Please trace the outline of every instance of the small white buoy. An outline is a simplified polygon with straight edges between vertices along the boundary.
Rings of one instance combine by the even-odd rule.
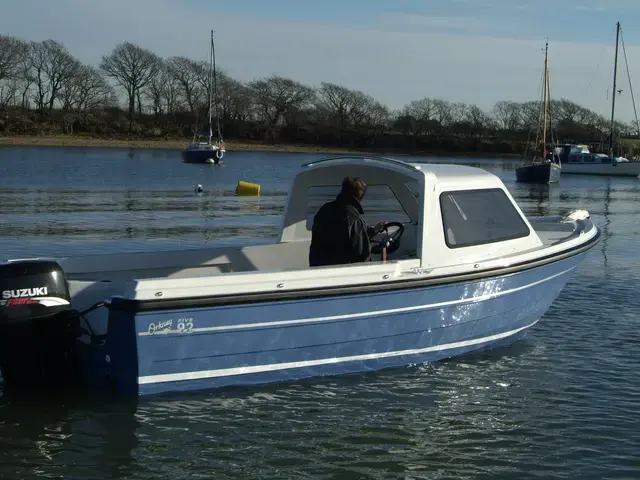
[[[213,164],[217,162],[212,158],[207,158],[205,161],[205,163],[209,164]]]
[[[194,185],[194,192],[197,193],[203,193],[203,186],[200,184],[196,184],[198,185]]]

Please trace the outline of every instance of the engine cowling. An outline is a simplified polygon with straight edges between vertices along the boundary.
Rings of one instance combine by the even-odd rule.
[[[64,273],[58,262],[47,260],[26,260],[0,264],[0,368],[6,387],[16,385],[38,387],[52,382],[67,383],[60,380],[68,377],[70,366],[73,362],[72,354],[75,338],[77,318],[72,310],[70,294]]]
[[[27,321],[39,318],[46,318],[71,309],[70,296],[63,270],[57,262],[46,260],[26,260],[22,261],[0,264],[0,324]]]

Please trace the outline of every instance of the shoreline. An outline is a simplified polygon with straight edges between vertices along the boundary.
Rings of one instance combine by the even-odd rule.
[[[238,151],[243,152],[303,153],[342,154],[364,154],[398,156],[421,156],[430,157],[434,156],[453,157],[495,158],[511,160],[521,158],[516,154],[502,154],[486,152],[455,152],[451,153],[432,151],[397,151],[378,149],[355,149],[335,147],[327,147],[311,145],[284,144],[272,144],[261,142],[239,141],[230,140],[224,142],[228,152]],[[0,136],[0,147],[32,146],[98,148],[168,149],[175,150],[185,149],[190,140],[157,140],[105,138],[77,135],[29,136],[19,135],[21,136]]]

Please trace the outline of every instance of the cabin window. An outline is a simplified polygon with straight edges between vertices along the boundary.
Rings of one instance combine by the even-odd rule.
[[[530,234],[529,228],[503,190],[498,189],[474,190],[445,192],[440,195],[440,201],[446,245],[450,248],[456,248],[479,245],[525,237]]]
[[[366,194],[362,202],[364,213],[363,217],[368,226],[384,220],[405,223],[409,223],[411,220],[391,188],[387,185],[368,185]],[[322,205],[326,203],[334,200],[340,191],[342,185],[332,185],[328,186],[311,186],[308,191],[307,214],[307,220],[306,224],[307,230],[312,230],[313,218]]]

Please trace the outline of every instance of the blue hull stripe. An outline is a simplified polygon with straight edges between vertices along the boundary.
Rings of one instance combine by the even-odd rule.
[[[430,352],[461,348],[497,341],[519,333],[535,325],[539,321],[537,320],[532,323],[514,330],[479,338],[416,349],[412,349],[388,352],[383,352],[342,357],[327,358],[304,361],[249,366],[212,370],[143,376],[138,378],[139,385],[192,380],[252,374],[284,370],[350,362],[372,360],[409,355],[418,355]]]
[[[171,334],[189,334],[232,330],[236,330],[302,324],[320,322],[343,320],[349,319],[380,316],[401,313],[434,309],[468,303],[474,303],[493,299],[529,288],[543,283],[566,274],[575,269],[577,264],[563,271],[528,284],[509,289],[478,296],[443,302],[381,310],[370,311],[338,315],[290,320],[284,320],[268,322],[260,322],[247,324],[227,325],[198,328],[194,328],[186,332],[175,329],[160,330],[153,333],[146,331],[138,333],[138,336],[157,336]]]

